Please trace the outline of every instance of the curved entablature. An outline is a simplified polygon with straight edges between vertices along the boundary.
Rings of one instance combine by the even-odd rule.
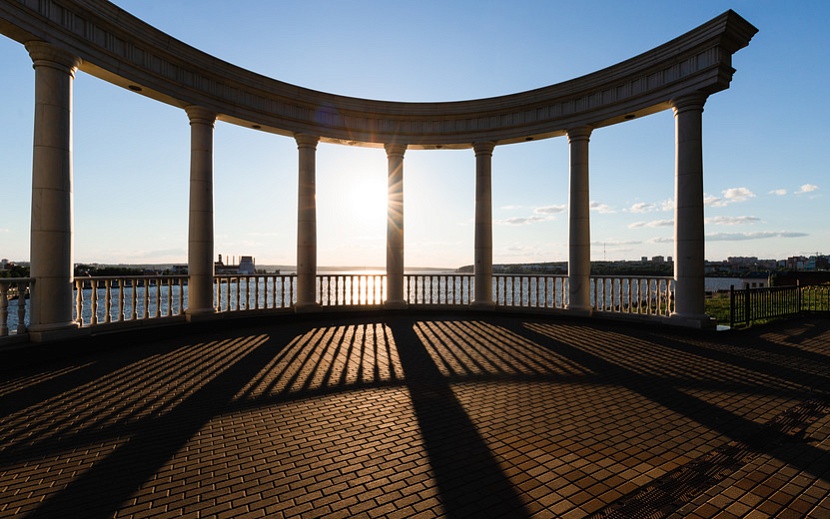
[[[476,142],[513,143],[563,135],[569,128],[605,126],[670,108],[672,99],[692,93],[710,94],[728,88],[733,72],[731,55],[748,44],[757,29],[731,10],[673,40],[640,55],[597,72],[562,83],[512,95],[466,101],[413,103],[369,100],[318,92],[271,79],[215,58],[177,40],[104,0],[19,0],[0,3],[0,32],[22,43],[40,39],[82,58],[81,70],[144,95],[183,108],[194,104],[218,113],[218,119],[269,132],[286,135],[312,134],[327,142],[355,145],[379,146],[388,143],[406,144],[411,148],[469,148]]]

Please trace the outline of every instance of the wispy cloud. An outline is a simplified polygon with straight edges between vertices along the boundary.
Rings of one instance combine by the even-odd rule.
[[[596,211],[602,214],[610,214],[615,212],[611,206],[595,201],[590,201],[590,208],[592,211]]]
[[[632,205],[628,210],[629,212],[634,213],[643,213],[652,212],[658,210],[658,206],[652,203],[643,202],[639,202]]]
[[[706,241],[742,241],[775,238],[796,238],[809,236],[809,234],[801,232],[779,231],[757,231],[759,232],[736,233],[715,233],[706,235]]]
[[[498,221],[498,223],[509,225],[523,225],[535,223],[549,220],[549,218],[542,216],[530,216],[528,217],[514,217],[503,220]]]
[[[631,229],[644,228],[650,228],[667,227],[675,225],[673,220],[662,219],[664,220],[654,220],[647,222],[635,222],[627,226]]]
[[[610,247],[626,246],[637,245],[642,244],[642,241],[634,240],[625,241],[621,240],[605,240],[603,241],[592,241],[591,245],[595,247],[609,246]]]
[[[786,195],[788,191],[785,189],[777,189],[770,191],[769,194],[780,196],[782,196]]]
[[[716,225],[738,225],[755,223],[761,221],[760,218],[752,216],[739,216],[735,217],[723,216],[705,218],[704,222]]]
[[[523,207],[522,205],[504,205],[506,206],[501,206],[500,209],[505,210],[514,210],[519,209]]]
[[[547,206],[543,206],[534,208],[534,213],[539,214],[550,215],[555,214],[559,214],[563,212],[567,209],[567,205],[551,205]]]
[[[798,191],[795,192],[796,195],[814,192],[820,188],[816,185],[812,184],[805,184],[800,187]]]
[[[675,238],[671,237],[655,237],[648,240],[649,243],[661,244],[666,243],[673,243]]]
[[[737,187],[724,190],[721,197],[710,195],[704,195],[704,204],[708,206],[717,207],[723,207],[733,203],[744,202],[756,196],[752,191],[745,187]]]

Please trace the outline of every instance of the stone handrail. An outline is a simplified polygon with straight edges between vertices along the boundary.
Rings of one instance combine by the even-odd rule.
[[[569,81],[516,94],[467,101],[410,103],[368,100],[325,93],[284,83],[227,63],[167,35],[112,4],[102,0],[19,0],[0,2],[0,33],[23,43],[34,40],[45,41],[80,58],[83,71],[146,96],[183,108],[194,104],[216,113],[219,119],[255,129],[285,135],[309,134],[319,136],[322,141],[354,145],[405,144],[412,148],[466,148],[477,142],[511,143],[564,135],[569,128],[606,126],[670,108],[671,100],[692,93],[710,94],[728,88],[733,72],[731,55],[748,44],[757,29],[731,10],[668,42],[642,54],[599,71]]]

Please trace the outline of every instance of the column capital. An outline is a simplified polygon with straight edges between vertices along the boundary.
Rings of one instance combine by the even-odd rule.
[[[315,135],[298,133],[294,135],[294,136],[298,146],[298,149],[307,148],[311,148],[316,150],[317,145],[319,141],[319,137]]]
[[[567,135],[569,143],[574,141],[581,140],[589,141],[593,128],[594,127],[588,126],[579,126],[581,127],[570,128],[566,130]]]
[[[708,95],[696,91],[695,93],[687,94],[671,100],[671,102],[675,115],[682,112],[690,110],[702,111],[705,103],[708,97]]]
[[[188,105],[185,109],[191,124],[204,124],[212,126],[214,125],[217,115],[214,111],[208,109],[197,105]]]
[[[58,65],[72,75],[82,63],[82,59],[58,47],[43,41],[34,40],[24,43],[25,47],[33,61],[33,66],[50,66],[54,67]]]
[[[484,155],[492,155],[496,143],[491,141],[487,141],[485,142],[474,142],[472,145],[475,151],[475,156]]]
[[[392,158],[394,156],[400,156],[402,159],[404,154],[407,149],[407,144],[390,143],[386,143],[384,146],[388,158]]]

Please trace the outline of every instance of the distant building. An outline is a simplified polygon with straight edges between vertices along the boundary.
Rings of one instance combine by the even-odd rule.
[[[240,264],[224,264],[221,253],[218,256],[218,261],[214,262],[214,274],[228,274],[253,275],[256,273],[254,260],[252,256],[240,256]]]
[[[256,273],[255,268],[254,261],[252,256],[241,256],[239,264],[237,267],[237,271],[239,274],[252,275]]]
[[[770,286],[770,279],[768,273],[753,272],[747,275],[742,278],[742,284],[744,289],[751,288],[764,288]]]

